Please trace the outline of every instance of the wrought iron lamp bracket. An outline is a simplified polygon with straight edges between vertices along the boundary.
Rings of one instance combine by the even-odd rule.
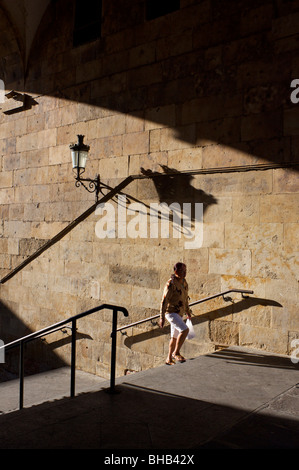
[[[87,178],[81,178],[81,176],[80,176],[84,171],[79,172],[78,170],[76,177],[75,175],[76,180],[75,185],[77,187],[83,186],[89,193],[95,193],[95,201],[98,202],[99,193],[103,194],[104,196],[103,190],[107,188],[108,190],[108,188],[105,184],[100,181],[100,175],[96,175],[95,179]]]

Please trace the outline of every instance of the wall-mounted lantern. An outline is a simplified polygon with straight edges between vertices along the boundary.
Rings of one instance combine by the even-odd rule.
[[[81,178],[81,176],[85,171],[88,154],[90,147],[83,142],[84,138],[84,135],[78,135],[78,143],[70,145],[71,154],[73,170],[75,171],[76,187],[80,187],[82,185],[87,191],[91,193],[95,192],[96,203],[98,200],[98,196],[100,189],[100,178],[97,174],[95,179],[85,178]],[[90,184],[87,185],[83,184],[86,182]]]

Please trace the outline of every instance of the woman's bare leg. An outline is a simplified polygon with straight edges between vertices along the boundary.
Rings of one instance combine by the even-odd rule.
[[[169,344],[169,349],[168,356],[166,360],[166,363],[173,363],[173,357],[172,357],[174,353],[176,347],[177,339],[175,338],[171,338]]]
[[[180,350],[188,334],[189,330],[188,327],[187,329],[180,333],[177,338],[176,343],[176,345],[174,349],[173,355],[178,356],[180,356]]]

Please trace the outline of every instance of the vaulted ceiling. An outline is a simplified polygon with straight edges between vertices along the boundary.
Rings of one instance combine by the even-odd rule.
[[[0,0],[0,7],[7,17],[14,31],[25,66],[26,65],[35,36],[41,21],[51,0]]]

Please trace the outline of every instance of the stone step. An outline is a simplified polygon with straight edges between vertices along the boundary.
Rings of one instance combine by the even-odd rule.
[[[59,399],[70,396],[70,381],[71,371],[70,367],[62,367],[53,370],[25,377],[24,384],[24,407],[40,404],[45,402]],[[4,382],[0,384],[0,412],[3,413],[19,409],[19,379],[15,379]],[[95,391],[108,382],[108,380],[80,370],[76,370],[75,385],[75,390],[76,394]]]

